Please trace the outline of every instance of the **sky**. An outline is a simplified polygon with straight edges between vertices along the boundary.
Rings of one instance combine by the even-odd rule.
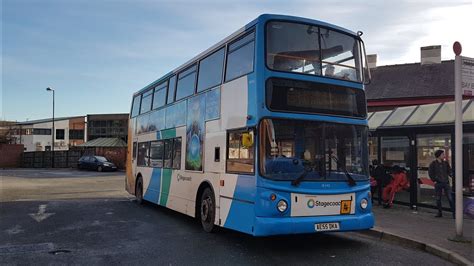
[[[105,0],[76,0],[72,1],[54,0],[1,0],[1,77],[0,120],[23,121],[52,117],[52,94],[45,89],[50,86],[55,89],[55,117],[108,113],[129,113],[132,94],[221,40],[263,13],[291,15],[321,20],[356,31],[362,31],[367,53],[379,55],[377,65],[399,64],[420,62],[420,46],[442,45],[442,60],[453,59],[452,45],[454,41],[461,41],[464,56],[474,57],[474,37],[472,33],[473,2],[464,0],[440,1],[373,0],[357,1],[353,0],[267,1],[217,1]]]

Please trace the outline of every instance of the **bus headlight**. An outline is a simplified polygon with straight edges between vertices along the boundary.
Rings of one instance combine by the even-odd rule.
[[[360,205],[362,209],[366,209],[368,206],[368,200],[364,198],[364,199],[361,200]]]
[[[278,211],[280,211],[282,213],[286,211],[288,206],[287,202],[285,200],[282,200],[278,201],[277,207]]]

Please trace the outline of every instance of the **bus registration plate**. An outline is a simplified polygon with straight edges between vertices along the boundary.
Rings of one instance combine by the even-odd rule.
[[[339,223],[335,222],[331,223],[321,223],[315,224],[315,230],[319,232],[324,231],[336,231],[340,229]]]

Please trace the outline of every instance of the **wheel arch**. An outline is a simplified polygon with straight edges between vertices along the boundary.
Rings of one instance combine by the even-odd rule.
[[[196,194],[195,203],[195,218],[198,219],[200,218],[200,199],[205,188],[210,188],[212,192],[214,195],[214,201],[216,201],[216,194],[214,189],[212,185],[208,180],[204,180],[199,186]]]
[[[143,185],[143,178],[141,172],[137,173],[134,184],[134,188],[133,193],[136,197],[136,192],[138,181],[140,178],[142,181],[142,187]]]

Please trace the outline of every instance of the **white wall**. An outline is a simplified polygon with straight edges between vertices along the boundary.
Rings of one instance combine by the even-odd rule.
[[[45,151],[45,147],[51,145],[52,135],[21,135],[21,143],[26,147],[25,151]],[[54,151],[69,150],[69,120],[61,120],[59,121],[55,121],[55,129],[65,129],[64,139],[60,140],[56,139],[56,135],[54,131],[55,142]],[[26,125],[22,128],[33,128],[52,129],[52,122],[44,122],[30,125]],[[20,135],[16,135],[16,136],[19,140]]]

